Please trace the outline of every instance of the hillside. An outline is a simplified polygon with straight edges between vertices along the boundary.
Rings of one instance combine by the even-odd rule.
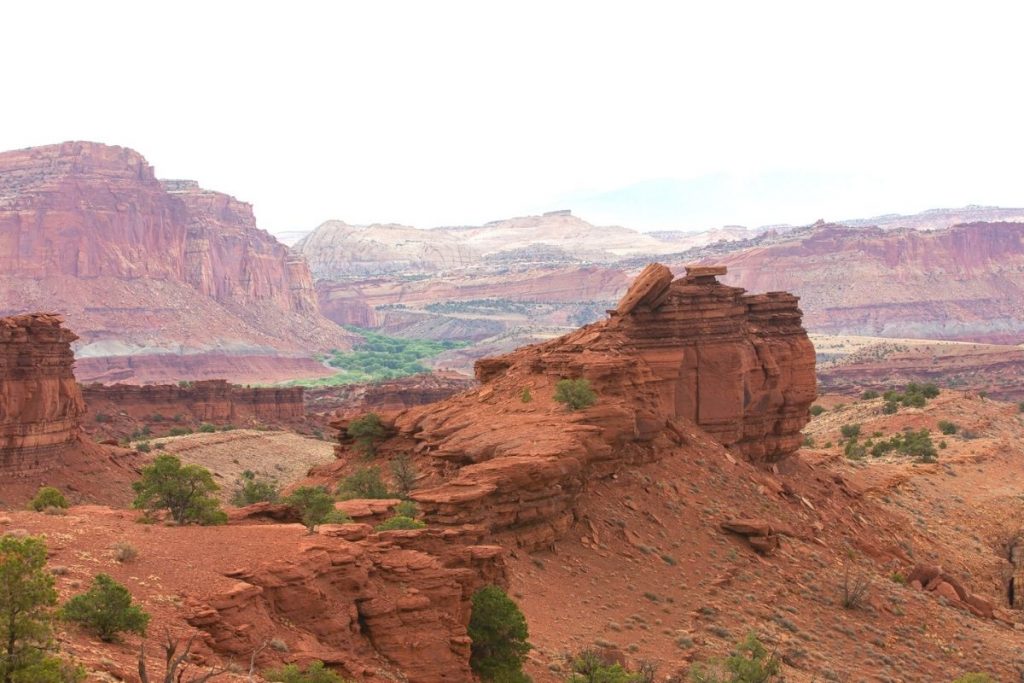
[[[86,141],[0,153],[0,314],[45,310],[61,312],[78,332],[77,355],[90,359],[143,358],[136,371],[119,379],[138,381],[145,378],[144,368],[164,356],[172,366],[179,357],[228,354],[241,366],[249,356],[308,358],[311,351],[348,347],[348,334],[320,315],[311,276],[305,262],[256,225],[251,206],[224,194],[202,189],[193,181],[160,181],[142,156],[131,150]],[[313,363],[292,369],[316,375],[321,371]]]

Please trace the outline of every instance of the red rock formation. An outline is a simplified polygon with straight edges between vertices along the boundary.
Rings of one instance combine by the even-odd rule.
[[[421,466],[432,470],[431,481],[413,493],[429,520],[442,524],[479,523],[523,546],[534,547],[552,542],[571,524],[576,499],[592,477],[610,474],[625,465],[652,459],[701,429],[754,462],[772,461],[796,450],[802,441],[800,430],[809,418],[808,409],[815,396],[814,351],[802,327],[795,297],[781,293],[750,296],[715,281],[725,269],[697,268],[675,281],[666,267],[652,264],[637,279],[610,318],[553,341],[524,348],[509,355],[478,361],[476,374],[483,386],[429,407],[410,410],[394,421],[400,437],[381,448],[385,452],[418,452]],[[596,405],[573,413],[553,400],[556,383],[563,378],[585,378],[600,397]]]
[[[788,239],[714,258],[713,262],[728,265],[727,283],[755,290],[786,290],[800,296],[808,329],[817,333],[934,339],[947,339],[1016,344],[1024,339],[1024,325],[1019,314],[1020,293],[1024,283],[1024,223],[974,223],[931,232],[822,225],[792,233]]]
[[[283,660],[305,662],[316,658],[361,680],[366,676],[399,673],[412,683],[473,680],[469,667],[470,641],[467,634],[471,595],[488,583],[507,587],[508,577],[501,547],[482,544],[483,530],[471,528],[390,532],[360,536],[364,540],[348,541],[344,537],[361,525],[324,525],[319,536],[306,539],[287,559],[273,560],[228,574],[238,582],[225,592],[189,600],[189,623],[208,633],[207,643],[221,655],[244,657],[259,649],[257,661],[261,667],[277,665]],[[283,635],[289,648],[286,655],[261,645]]]
[[[77,337],[64,327],[59,316],[51,314],[26,314],[0,319],[0,495],[6,501],[27,500],[40,484],[57,485],[73,499],[124,503],[130,496],[129,482],[133,476],[126,452],[102,447],[82,438],[80,424],[85,405],[72,369],[74,358],[70,345]]]
[[[311,411],[335,411],[342,416],[351,416],[373,411],[395,413],[413,407],[437,402],[476,386],[476,381],[463,375],[434,373],[416,375],[383,382],[308,389],[306,393],[306,399]]]
[[[191,181],[160,182],[144,159],[132,150],[93,143],[73,142],[0,154],[0,300],[9,302],[1,313],[45,308],[62,310],[82,338],[79,347],[85,356],[116,356],[145,350],[164,354],[216,350],[240,354],[309,353],[312,349],[347,348],[349,335],[319,315],[309,272],[302,261],[256,225],[249,205],[219,193],[204,191]]]
[[[311,378],[331,376],[335,372],[313,358],[287,356],[217,353],[173,354],[159,353],[79,358],[76,363],[76,376],[84,383],[176,383],[181,380],[206,380],[226,377],[239,384],[276,382],[299,378]]]
[[[291,422],[304,418],[304,388],[246,387],[232,385],[223,380],[207,380],[184,385],[84,385],[82,392],[91,413],[127,411],[131,416],[142,418],[156,414],[167,416],[186,414],[199,421],[221,424],[231,423],[237,425],[252,421],[263,422]]]
[[[59,464],[54,455],[79,437],[79,418],[84,413],[85,405],[72,371],[74,357],[69,344],[78,337],[63,327],[60,316],[49,314],[31,314],[0,319],[0,416],[0,469],[6,471],[53,467]]]

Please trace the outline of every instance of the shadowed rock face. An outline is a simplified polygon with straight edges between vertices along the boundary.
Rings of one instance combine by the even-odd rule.
[[[185,412],[202,421],[225,423],[255,419],[276,422],[302,419],[304,415],[304,387],[243,387],[230,384],[223,380],[205,380],[184,385],[128,385],[124,384],[106,385],[95,384],[82,386],[82,392],[92,413],[102,412],[106,409],[124,411],[134,416],[142,417],[156,413],[167,415]]]
[[[698,427],[752,462],[771,462],[797,450],[802,440],[800,431],[809,419],[808,409],[816,396],[813,348],[802,326],[796,297],[783,293],[750,295],[716,281],[723,268],[692,268],[686,277],[675,279],[667,267],[654,263],[642,272],[609,318],[547,343],[526,347],[507,355],[478,361],[476,375],[484,386],[430,407],[408,411],[395,422],[399,432],[435,471],[439,484],[413,493],[431,520],[441,524],[480,523],[497,532],[511,532],[519,545],[536,546],[555,540],[571,523],[575,501],[590,477],[608,474],[625,465],[655,459],[692,436]],[[599,397],[596,406],[573,412],[553,400],[556,383],[563,378],[586,378]]]
[[[74,358],[70,345],[77,337],[62,326],[62,318],[51,314],[27,314],[0,319],[0,471],[7,472],[50,468],[59,464],[53,454],[78,438],[80,418],[85,409],[83,399],[73,373]]]

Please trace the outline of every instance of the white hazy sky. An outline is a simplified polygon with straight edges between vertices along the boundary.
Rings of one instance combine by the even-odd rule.
[[[1024,8],[1020,2],[613,2],[377,2],[51,2],[5,2],[0,50],[0,150],[81,138],[132,147],[144,154],[160,176],[190,178],[253,203],[261,226],[271,230],[308,229],[331,217],[355,223],[391,221],[422,226],[465,224],[565,207],[593,221],[645,228],[698,228],[724,224],[800,223],[967,204],[1024,205],[1020,160],[1024,157],[1020,37]]]

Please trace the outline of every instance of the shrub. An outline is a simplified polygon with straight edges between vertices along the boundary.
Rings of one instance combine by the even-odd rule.
[[[853,575],[851,571],[852,559],[848,557],[844,562],[843,571],[843,579],[840,588],[840,600],[843,607],[847,609],[857,609],[862,605],[870,587],[870,580],[865,574],[861,573]]]
[[[414,486],[418,476],[418,472],[411,459],[407,454],[403,453],[396,456],[390,463],[390,467],[396,491],[402,496],[407,496]]]
[[[803,444],[804,447],[813,448],[815,445],[815,441],[812,435],[804,435]]]
[[[620,663],[596,649],[586,649],[571,658],[570,663],[571,672],[566,683],[653,683],[655,670],[649,665],[642,664],[640,672],[631,672]]]
[[[730,656],[712,663],[710,668],[699,664],[694,666],[689,675],[694,683],[766,683],[779,676],[781,667],[779,660],[765,648],[755,633],[750,633],[735,648]]]
[[[348,514],[341,510],[335,509],[331,509],[320,522],[322,524],[344,524],[351,523],[353,520]]]
[[[358,498],[372,498],[377,499],[391,497],[381,477],[379,467],[368,467],[359,469],[351,475],[347,477],[339,484],[338,491],[339,498],[343,500]]]
[[[533,399],[532,394],[530,388],[527,387],[522,390],[520,394],[520,399],[522,403],[530,403]]]
[[[44,486],[39,488],[35,496],[29,504],[30,508],[38,512],[40,512],[47,508],[57,508],[64,509],[68,508],[68,503],[66,499],[63,495],[57,488],[49,486]]]
[[[151,452],[152,448],[148,441],[142,441],[136,444],[136,451],[143,453],[147,453]]]
[[[383,531],[398,530],[411,530],[425,528],[426,524],[422,521],[401,515],[394,515],[375,527],[375,531],[379,532]]]
[[[115,560],[121,563],[129,563],[134,561],[138,556],[138,552],[135,547],[125,542],[118,542],[114,547],[114,556]]]
[[[938,426],[941,433],[945,435],[951,435],[956,434],[958,429],[956,424],[950,421],[944,420],[938,421]]]
[[[359,448],[368,456],[374,455],[378,444],[386,435],[386,431],[380,417],[375,413],[371,412],[350,422],[346,430],[347,434],[352,437]]]
[[[861,425],[858,423],[853,424],[846,424],[842,425],[840,430],[843,437],[849,439],[857,439],[860,434]]]
[[[167,434],[170,436],[180,436],[189,434],[193,433],[193,429],[186,427],[172,427]]]
[[[417,516],[418,512],[416,504],[412,501],[408,500],[403,500],[393,507],[394,514],[407,517],[414,518]]]
[[[303,672],[297,664],[288,664],[276,669],[268,670],[263,674],[267,681],[274,683],[344,683],[343,679],[337,674],[325,668],[324,662],[316,660],[310,663]]]
[[[92,586],[86,593],[71,598],[62,609],[62,617],[79,624],[93,632],[105,642],[114,641],[120,632],[133,632],[144,636],[150,616],[132,601],[132,597],[128,589],[106,574],[100,573],[94,578]]]
[[[894,401],[887,401],[883,406],[882,413],[888,415],[897,413],[898,408],[898,404]]]
[[[861,400],[871,400],[879,397],[879,392],[871,390],[866,390],[868,391],[863,392],[861,396]]]
[[[231,499],[233,505],[240,507],[260,502],[277,502],[279,495],[279,488],[275,480],[269,479],[258,479],[255,473],[250,470],[245,470],[241,475],[240,479],[236,481],[236,488]]]
[[[825,408],[821,405],[815,404],[810,407],[810,414],[813,416],[818,416],[825,412]]]
[[[860,444],[854,440],[851,440],[846,442],[844,449],[844,455],[850,459],[863,459],[867,453],[867,448],[865,444]]]
[[[583,409],[594,405],[597,401],[597,395],[592,389],[588,380],[584,379],[562,379],[557,382],[554,400],[566,404],[569,409],[573,411]]]
[[[163,422],[166,418],[160,413],[155,413],[150,416],[149,420],[152,422],[156,422],[158,423]]]
[[[334,503],[333,499],[326,489],[322,487],[303,486],[294,490],[290,495],[285,498],[284,502],[298,510],[304,524],[311,534],[315,529],[334,508]]]
[[[94,418],[95,422],[100,423],[105,423],[109,422],[111,418],[108,414],[104,413],[97,413]]]
[[[183,465],[177,457],[167,454],[161,454],[149,465],[143,468],[141,480],[131,484],[137,495],[133,503],[134,508],[146,510],[147,514],[160,509],[167,509],[175,523],[221,524],[226,522],[226,515],[220,508],[219,502],[211,495],[220,488],[214,481],[209,470],[195,464]]]
[[[51,616],[51,608],[57,600],[53,576],[45,570],[47,552],[43,539],[32,536],[20,537],[5,535],[0,537],[0,606],[0,681],[59,681],[52,677],[43,677],[42,672],[55,666],[59,669],[59,661],[47,655],[45,649],[49,644]]]
[[[953,683],[996,683],[995,679],[984,673],[972,672],[970,673],[965,673],[953,681]]]
[[[472,606],[468,632],[471,639],[471,668],[484,681],[505,681],[526,680],[521,670],[522,664],[531,648],[526,620],[519,608],[500,587],[491,585],[478,590],[472,597]]]
[[[198,431],[202,433],[211,433],[216,432],[216,428],[213,424],[209,423],[203,423],[199,426]]]

